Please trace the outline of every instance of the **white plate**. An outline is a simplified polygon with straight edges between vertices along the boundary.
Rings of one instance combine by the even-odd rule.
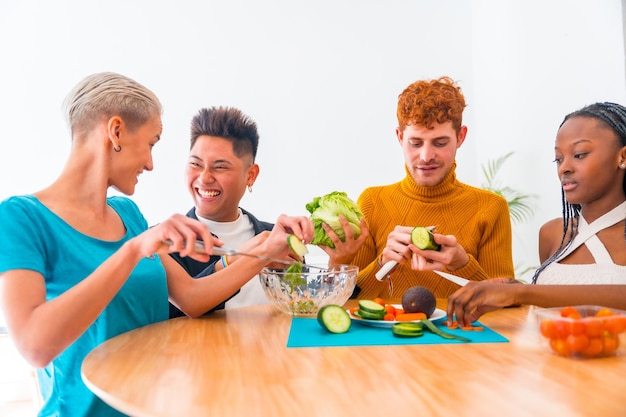
[[[352,320],[371,326],[376,327],[391,328],[394,324],[399,323],[408,323],[406,322],[394,321],[374,320],[364,319],[354,316],[347,310]],[[430,321],[435,322],[442,320],[446,317],[446,311],[436,308],[432,315],[429,318]],[[402,305],[396,304],[392,304],[396,308],[402,308]],[[417,320],[413,322],[418,322]]]

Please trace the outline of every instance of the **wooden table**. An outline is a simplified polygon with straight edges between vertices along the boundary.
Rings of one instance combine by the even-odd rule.
[[[89,388],[113,407],[133,416],[321,416],[325,417],[346,416],[626,416],[626,403],[623,398],[626,387],[626,356],[580,360],[559,357],[551,353],[538,334],[532,307],[509,308],[482,316],[481,322],[509,339],[510,343],[354,347],[286,348],[291,319],[270,305],[222,311],[201,319],[179,318],[138,329],[113,338],[92,351],[83,362],[82,375]]]

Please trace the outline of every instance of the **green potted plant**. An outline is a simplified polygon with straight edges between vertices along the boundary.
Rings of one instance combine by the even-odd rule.
[[[502,167],[508,159],[512,156],[514,152],[510,152],[496,159],[490,160],[481,166],[484,176],[486,182],[482,184],[482,188],[493,192],[505,198],[508,204],[512,223],[518,224],[531,219],[534,214],[534,207],[532,202],[537,196],[530,194],[524,194],[510,187],[503,185],[499,175]],[[522,265],[515,265],[515,277],[521,276],[531,270],[533,270],[537,267],[526,267]]]

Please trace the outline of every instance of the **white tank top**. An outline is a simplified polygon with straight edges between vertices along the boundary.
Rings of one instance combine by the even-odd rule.
[[[606,248],[597,236],[598,232],[623,220],[626,216],[626,201],[625,201],[590,224],[580,215],[578,233],[571,245],[559,258],[547,266],[538,276],[537,284],[626,284],[626,266],[618,265],[614,263]],[[558,262],[563,259],[582,244],[586,245],[594,259],[595,264],[562,264]]]

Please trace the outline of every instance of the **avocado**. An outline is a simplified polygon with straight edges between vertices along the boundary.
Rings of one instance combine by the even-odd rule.
[[[436,309],[436,299],[433,293],[428,288],[421,286],[414,286],[405,291],[402,297],[402,306],[405,313],[413,313],[422,312],[429,318]]]

